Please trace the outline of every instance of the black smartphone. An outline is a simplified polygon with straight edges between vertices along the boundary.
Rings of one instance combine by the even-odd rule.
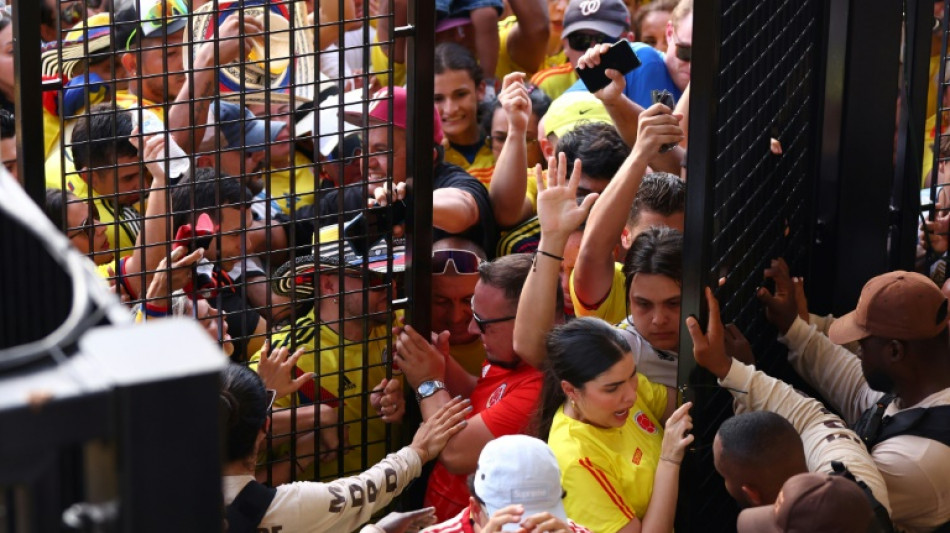
[[[389,206],[378,206],[365,209],[344,225],[343,235],[346,241],[356,253],[365,258],[372,246],[392,231],[393,226],[404,222],[408,208],[404,200],[394,202]]]
[[[577,74],[583,81],[589,92],[593,93],[607,86],[612,81],[605,74],[606,68],[614,69],[625,75],[640,66],[641,64],[628,40],[624,39],[613,44],[607,52],[601,55],[599,66],[576,69]]]
[[[668,107],[671,111],[675,109],[676,104],[673,95],[668,90],[665,89],[661,90],[652,90],[652,97],[653,103],[661,103]],[[671,151],[677,146],[675,143],[661,145],[659,152],[664,153]]]

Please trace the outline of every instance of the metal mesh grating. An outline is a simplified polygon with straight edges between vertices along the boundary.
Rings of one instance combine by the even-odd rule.
[[[705,52],[694,53],[690,143],[684,295],[684,314],[703,310],[701,286],[716,286],[717,280],[725,278],[724,284],[716,290],[725,323],[734,322],[751,342],[761,370],[788,380],[791,375],[783,347],[776,342],[776,330],[768,324],[754,295],[763,282],[763,272],[773,257],[785,257],[796,275],[806,266],[811,235],[816,135],[820,116],[818,95],[823,7],[821,1],[748,1],[720,1],[702,6],[697,2],[694,47],[708,46]],[[694,395],[697,439],[691,467],[685,474],[686,502],[682,502],[678,531],[734,530],[737,509],[712,464],[712,442],[719,424],[732,414],[732,399],[708,373],[693,371],[691,357],[679,374],[687,391]],[[781,145],[781,154],[772,153],[772,138]],[[712,112],[706,117],[695,116],[708,108]],[[706,68],[696,63],[708,60]]]

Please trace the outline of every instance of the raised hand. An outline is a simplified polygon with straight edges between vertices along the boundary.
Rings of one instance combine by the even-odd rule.
[[[276,397],[281,398],[296,392],[306,383],[314,378],[314,372],[307,372],[296,378],[292,378],[292,373],[300,357],[306,353],[306,347],[299,348],[293,355],[289,357],[289,349],[285,346],[271,351],[270,341],[266,341],[260,352],[260,359],[257,371],[267,388],[276,390]]]
[[[687,402],[678,408],[669,418],[664,429],[664,434],[661,446],[661,458],[677,464],[681,463],[687,447],[692,443],[695,437],[690,432],[693,426],[689,410],[692,406],[692,402]]]
[[[509,127],[509,134],[526,131],[532,108],[529,94],[524,82],[525,74],[521,72],[513,72],[504,77],[501,91],[498,95],[498,99],[506,113]]]
[[[429,342],[410,326],[393,328],[393,333],[396,338],[396,351],[394,357],[408,382],[415,390],[424,381],[435,380],[444,381],[445,375],[445,362],[447,354]],[[440,341],[435,344],[445,347],[448,343]],[[447,342],[448,331],[439,335],[444,336]]]
[[[632,153],[633,157],[648,162],[658,155],[661,147],[666,144],[678,144],[684,139],[684,133],[680,123],[682,115],[673,114],[672,110],[661,103],[657,103],[648,108],[639,115],[637,136]]]
[[[691,316],[686,319],[687,328],[692,340],[694,357],[697,363],[711,372],[718,378],[722,379],[726,376],[731,366],[731,357],[727,356],[724,340],[724,329],[721,320],[718,302],[712,293],[711,289],[707,287],[705,293],[708,306],[708,324],[704,335],[696,318]]]
[[[626,79],[620,72],[614,69],[606,69],[605,74],[612,81],[605,87],[595,92],[594,96],[601,100],[606,105],[614,102],[623,97],[624,91],[626,87]],[[600,64],[601,56],[610,49],[611,44],[601,44],[590,47],[577,62],[577,68],[590,68]]]
[[[783,258],[771,260],[771,266],[765,270],[764,275],[765,279],[773,279],[775,283],[775,295],[771,294],[764,286],[757,291],[756,297],[766,306],[766,318],[779,329],[780,333],[784,335],[794,322],[799,312],[796,299],[795,288],[789,273],[788,267]]]
[[[557,158],[551,157],[548,161],[548,183],[545,187],[540,163],[535,169],[538,185],[537,208],[542,235],[553,238],[558,237],[564,240],[586,220],[599,193],[591,193],[584,198],[582,203],[578,205],[576,196],[582,172],[582,163],[580,159],[576,159],[569,181],[566,176],[567,172],[566,157],[564,153],[560,153]]]

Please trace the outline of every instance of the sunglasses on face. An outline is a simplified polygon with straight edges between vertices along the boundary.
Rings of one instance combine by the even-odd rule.
[[[675,55],[679,60],[687,63],[691,62],[691,54],[692,48],[691,44],[680,43],[678,38],[674,32],[672,35],[673,39],[673,43],[675,48]]]
[[[391,280],[389,276],[375,275],[372,273],[365,277],[362,273],[349,272],[345,272],[343,277],[354,279],[359,279],[368,282],[368,289],[372,291],[381,291],[386,289]]]
[[[467,275],[473,275],[478,274],[478,268],[482,261],[475,253],[465,250],[448,249],[442,250],[434,251],[432,255],[432,275],[442,275],[448,273],[450,263],[456,274]]]
[[[589,48],[596,45],[605,43],[610,44],[616,43],[619,39],[610,37],[604,34],[598,33],[594,34],[586,33],[573,33],[567,37],[568,44],[573,50],[580,51],[585,51]]]
[[[509,316],[492,319],[484,319],[480,317],[473,311],[473,318],[481,333],[484,334],[486,333],[486,326],[496,323],[504,322],[513,320],[517,317],[513,316]]]

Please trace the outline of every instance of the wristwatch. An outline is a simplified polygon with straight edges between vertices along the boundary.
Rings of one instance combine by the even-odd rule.
[[[421,383],[416,392],[416,399],[421,402],[422,400],[431,396],[440,390],[444,390],[446,387],[443,381],[435,380],[429,380]]]

